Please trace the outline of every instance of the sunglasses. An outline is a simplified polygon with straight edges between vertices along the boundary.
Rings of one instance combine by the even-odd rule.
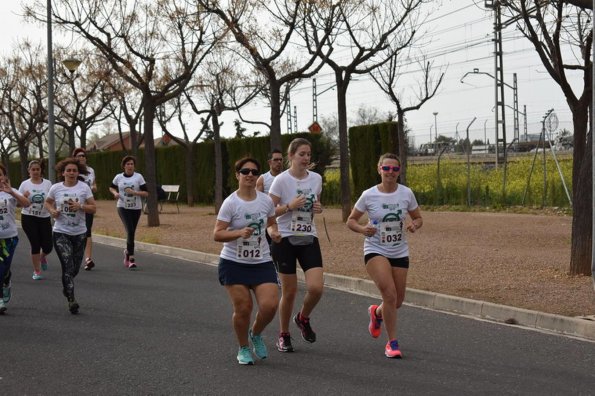
[[[84,154],[77,154],[76,157],[86,157],[86,155]]]
[[[400,170],[400,166],[382,166],[381,168],[383,172],[388,172],[392,170],[394,172],[398,172]]]
[[[260,173],[261,172],[257,169],[256,169],[243,168],[239,170],[239,173],[243,175],[247,175],[251,173],[254,176],[258,176]]]
[[[283,160],[282,158],[272,158],[271,161],[279,162]]]

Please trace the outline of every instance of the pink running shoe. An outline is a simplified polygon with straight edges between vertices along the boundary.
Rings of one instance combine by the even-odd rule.
[[[373,338],[377,338],[380,336],[382,328],[382,318],[377,317],[376,311],[379,305],[371,305],[368,309],[370,319],[369,323],[368,328],[370,334]]]
[[[395,339],[388,341],[385,347],[385,356],[388,358],[402,358],[402,356],[401,352],[399,348],[398,341]]]
[[[128,269],[136,269],[137,267],[136,263],[134,258],[129,258],[128,263]]]

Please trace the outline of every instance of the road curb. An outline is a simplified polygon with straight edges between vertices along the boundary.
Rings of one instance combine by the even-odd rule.
[[[546,313],[465,298],[409,288],[406,294],[406,304],[441,311],[460,314],[493,321],[553,332],[595,341],[595,321],[588,318],[576,318]],[[216,266],[220,256],[212,254],[186,249],[140,242],[135,243],[138,250],[168,256],[208,265]],[[325,273],[325,285],[332,288],[372,297],[380,298],[380,294],[372,281],[363,279]],[[93,234],[93,240],[98,243],[125,248],[125,240],[108,236]],[[298,271],[298,278],[303,281],[303,274]]]

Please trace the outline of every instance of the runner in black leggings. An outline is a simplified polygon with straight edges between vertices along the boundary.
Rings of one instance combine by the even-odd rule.
[[[140,173],[135,172],[136,159],[132,156],[125,156],[121,163],[124,172],[116,175],[109,189],[117,201],[117,209],[127,234],[127,245],[124,254],[124,264],[127,268],[132,269],[136,268],[137,264],[134,255],[134,242],[136,229],[141,215],[142,205],[142,201],[141,197],[147,197],[148,193],[146,183],[143,177]]]

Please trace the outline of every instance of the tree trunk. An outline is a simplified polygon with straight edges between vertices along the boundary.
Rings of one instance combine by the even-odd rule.
[[[188,143],[185,147],[185,152],[186,156],[185,160],[186,168],[186,184],[187,188],[186,189],[187,203],[189,207],[193,207],[194,203],[193,187],[194,183],[193,184],[194,178],[194,161],[193,152],[194,144]]]
[[[217,215],[222,205],[223,199],[223,174],[222,169],[223,163],[221,146],[220,129],[218,119],[218,115],[214,111],[212,115],[212,120],[214,139],[215,163],[215,212]]]
[[[349,82],[343,79],[341,75],[341,71],[335,71],[338,106],[338,118],[339,140],[340,168],[341,201],[342,211],[342,221],[346,222],[351,211],[351,194],[349,174],[350,174],[347,124],[346,93]]]
[[[576,106],[571,109],[573,115],[574,137],[573,168],[573,209],[570,275],[591,275],[592,224],[592,157],[591,153],[592,147],[591,135],[586,133],[588,122],[588,106]]]
[[[400,183],[406,185],[407,160],[408,150],[408,146],[407,146],[404,128],[404,117],[405,113],[403,111],[397,110],[397,146],[395,149],[395,153],[397,153],[400,159],[401,163],[400,179]]]
[[[281,87],[276,82],[270,84],[269,91],[270,89],[271,102],[271,119],[270,142],[270,146],[271,150],[278,149],[282,150],[281,141],[281,118],[280,91]]]
[[[144,119],[145,151],[145,169],[144,174],[149,194],[147,199],[148,217],[148,227],[158,227],[160,224],[158,209],[158,202],[156,194],[156,175],[155,152],[153,133],[153,125],[156,107],[149,93],[144,98]]]
[[[44,157],[43,142],[43,136],[42,134],[38,134],[37,136],[38,144],[38,155],[39,159],[43,159],[45,156]]]
[[[87,126],[81,126],[80,129],[80,147],[86,148],[86,138],[88,129]]]
[[[70,156],[74,150],[76,148],[77,148],[75,140],[75,136],[76,126],[72,125],[67,128],[68,139],[68,143],[69,151],[67,155]]]
[[[28,147],[27,145],[20,142],[19,141],[18,149],[20,161],[21,180],[26,180],[28,177]],[[12,175],[8,175],[10,179],[10,177]]]

